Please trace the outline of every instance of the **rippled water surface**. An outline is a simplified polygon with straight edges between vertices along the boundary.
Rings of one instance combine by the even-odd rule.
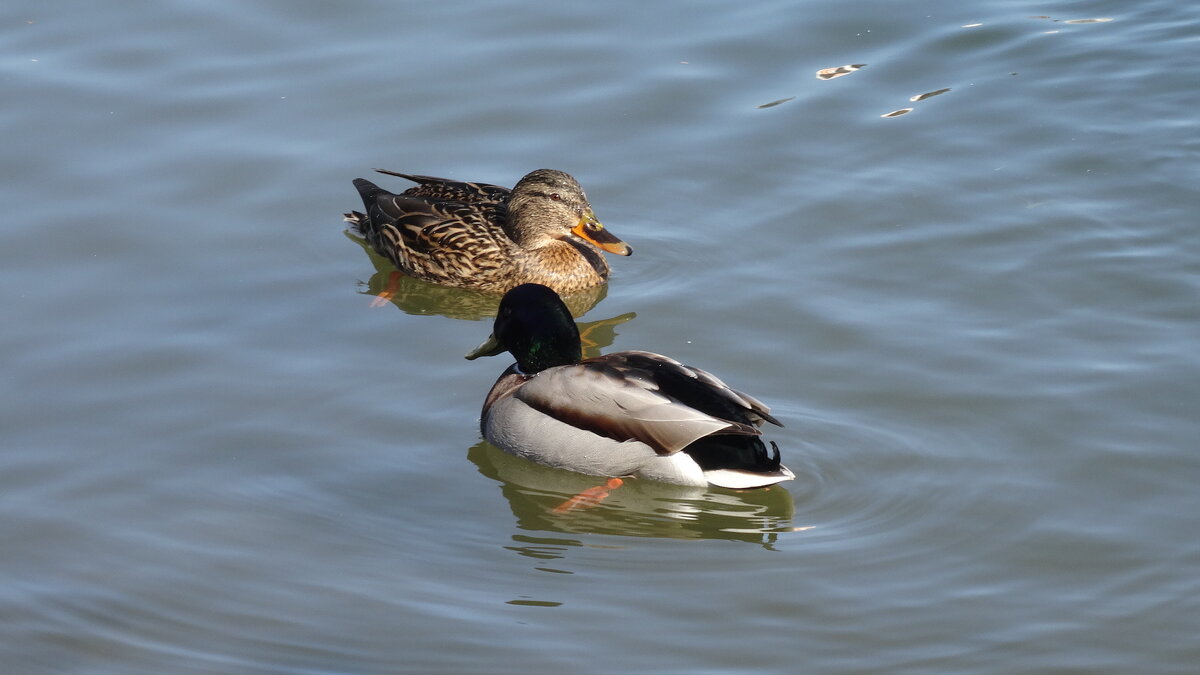
[[[1030,2],[484,3],[157,2],[116,5],[14,1],[0,8],[5,225],[0,231],[5,395],[0,410],[0,667],[13,673],[715,672],[1195,672],[1200,628],[1200,235],[1197,8],[1188,2]],[[532,168],[557,167],[579,178],[604,224],[634,247],[605,289],[581,301],[594,350],[650,349],[709,370],[766,402],[787,427],[770,432],[798,480],[764,491],[697,490],[630,481],[592,509],[554,510],[597,479],[530,465],[480,441],[478,407],[508,358],[462,360],[488,333],[495,300],[402,279],[394,302],[371,305],[393,270],[347,235],[340,214],[360,204],[350,182],[377,167],[510,185]]]

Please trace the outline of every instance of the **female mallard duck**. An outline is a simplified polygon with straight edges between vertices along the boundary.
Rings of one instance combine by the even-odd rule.
[[[769,454],[757,429],[765,422],[783,426],[769,414],[769,409],[754,398],[730,388],[713,375],[658,354],[628,350],[582,360],[579,332],[566,306],[550,288],[532,283],[514,287],[501,299],[492,337],[466,358],[510,352],[518,361],[500,376],[486,398],[481,417],[481,430],[486,439],[506,452],[545,464],[594,475],[633,476],[685,485],[742,488],[762,487],[794,478],[794,474],[780,463],[779,448],[772,442],[773,453]]]
[[[376,169],[381,173],[405,178],[420,184],[398,195],[389,192],[364,179],[354,179],[367,213],[350,212],[346,218],[374,249],[409,275],[435,283],[501,294],[519,283],[539,282],[567,295],[606,282],[610,269],[600,250],[630,256],[631,248],[602,227],[578,182],[565,172],[546,169],[535,170],[521,179],[511,191],[495,185],[452,181],[434,177],[404,174]]]

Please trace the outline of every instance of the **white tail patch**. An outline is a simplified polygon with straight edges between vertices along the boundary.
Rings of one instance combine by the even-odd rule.
[[[745,489],[763,487],[794,479],[794,473],[785,467],[781,465],[778,471],[763,473],[756,473],[731,469],[719,469],[704,472],[704,477],[710,484],[720,487],[735,489]]]

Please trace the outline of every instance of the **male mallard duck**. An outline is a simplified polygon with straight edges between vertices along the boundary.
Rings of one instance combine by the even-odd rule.
[[[761,402],[728,386],[711,374],[654,353],[628,350],[582,360],[578,329],[564,303],[550,288],[536,284],[524,284],[512,289],[501,299],[491,338],[467,356],[468,360],[509,350],[518,361],[502,373],[484,401],[480,428],[487,440],[507,452],[548,465],[601,476],[634,476],[684,485],[741,488],[763,487],[794,478],[794,474],[780,463],[779,448],[772,442],[773,453],[769,455],[757,429],[766,421],[782,426]]]
[[[600,250],[630,256],[632,248],[608,232],[597,220],[582,188],[572,176],[558,170],[540,169],[525,175],[511,191],[500,186],[377,170],[381,173],[405,178],[420,184],[397,196],[362,178],[353,180],[365,205],[366,213],[351,212],[345,217],[375,250],[411,276],[441,284],[498,293],[524,282],[540,282],[565,295],[605,283],[610,269]]]

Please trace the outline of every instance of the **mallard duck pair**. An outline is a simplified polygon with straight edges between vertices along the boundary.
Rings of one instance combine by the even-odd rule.
[[[367,210],[345,216],[378,252],[412,275],[438,283],[503,293],[491,338],[466,358],[510,352],[517,360],[499,377],[484,402],[480,429],[488,441],[509,453],[551,466],[602,476],[632,476],[690,486],[766,487],[795,477],[781,462],[777,445],[768,453],[759,429],[766,422],[782,426],[759,400],[730,388],[712,374],[651,352],[629,351],[583,359],[578,328],[558,293],[569,293],[605,282],[610,271],[599,249],[628,256],[631,249],[601,226],[577,181],[563,172],[543,169],[528,174],[510,191],[498,186],[382,171],[420,184],[396,196],[363,179],[354,180]]]

